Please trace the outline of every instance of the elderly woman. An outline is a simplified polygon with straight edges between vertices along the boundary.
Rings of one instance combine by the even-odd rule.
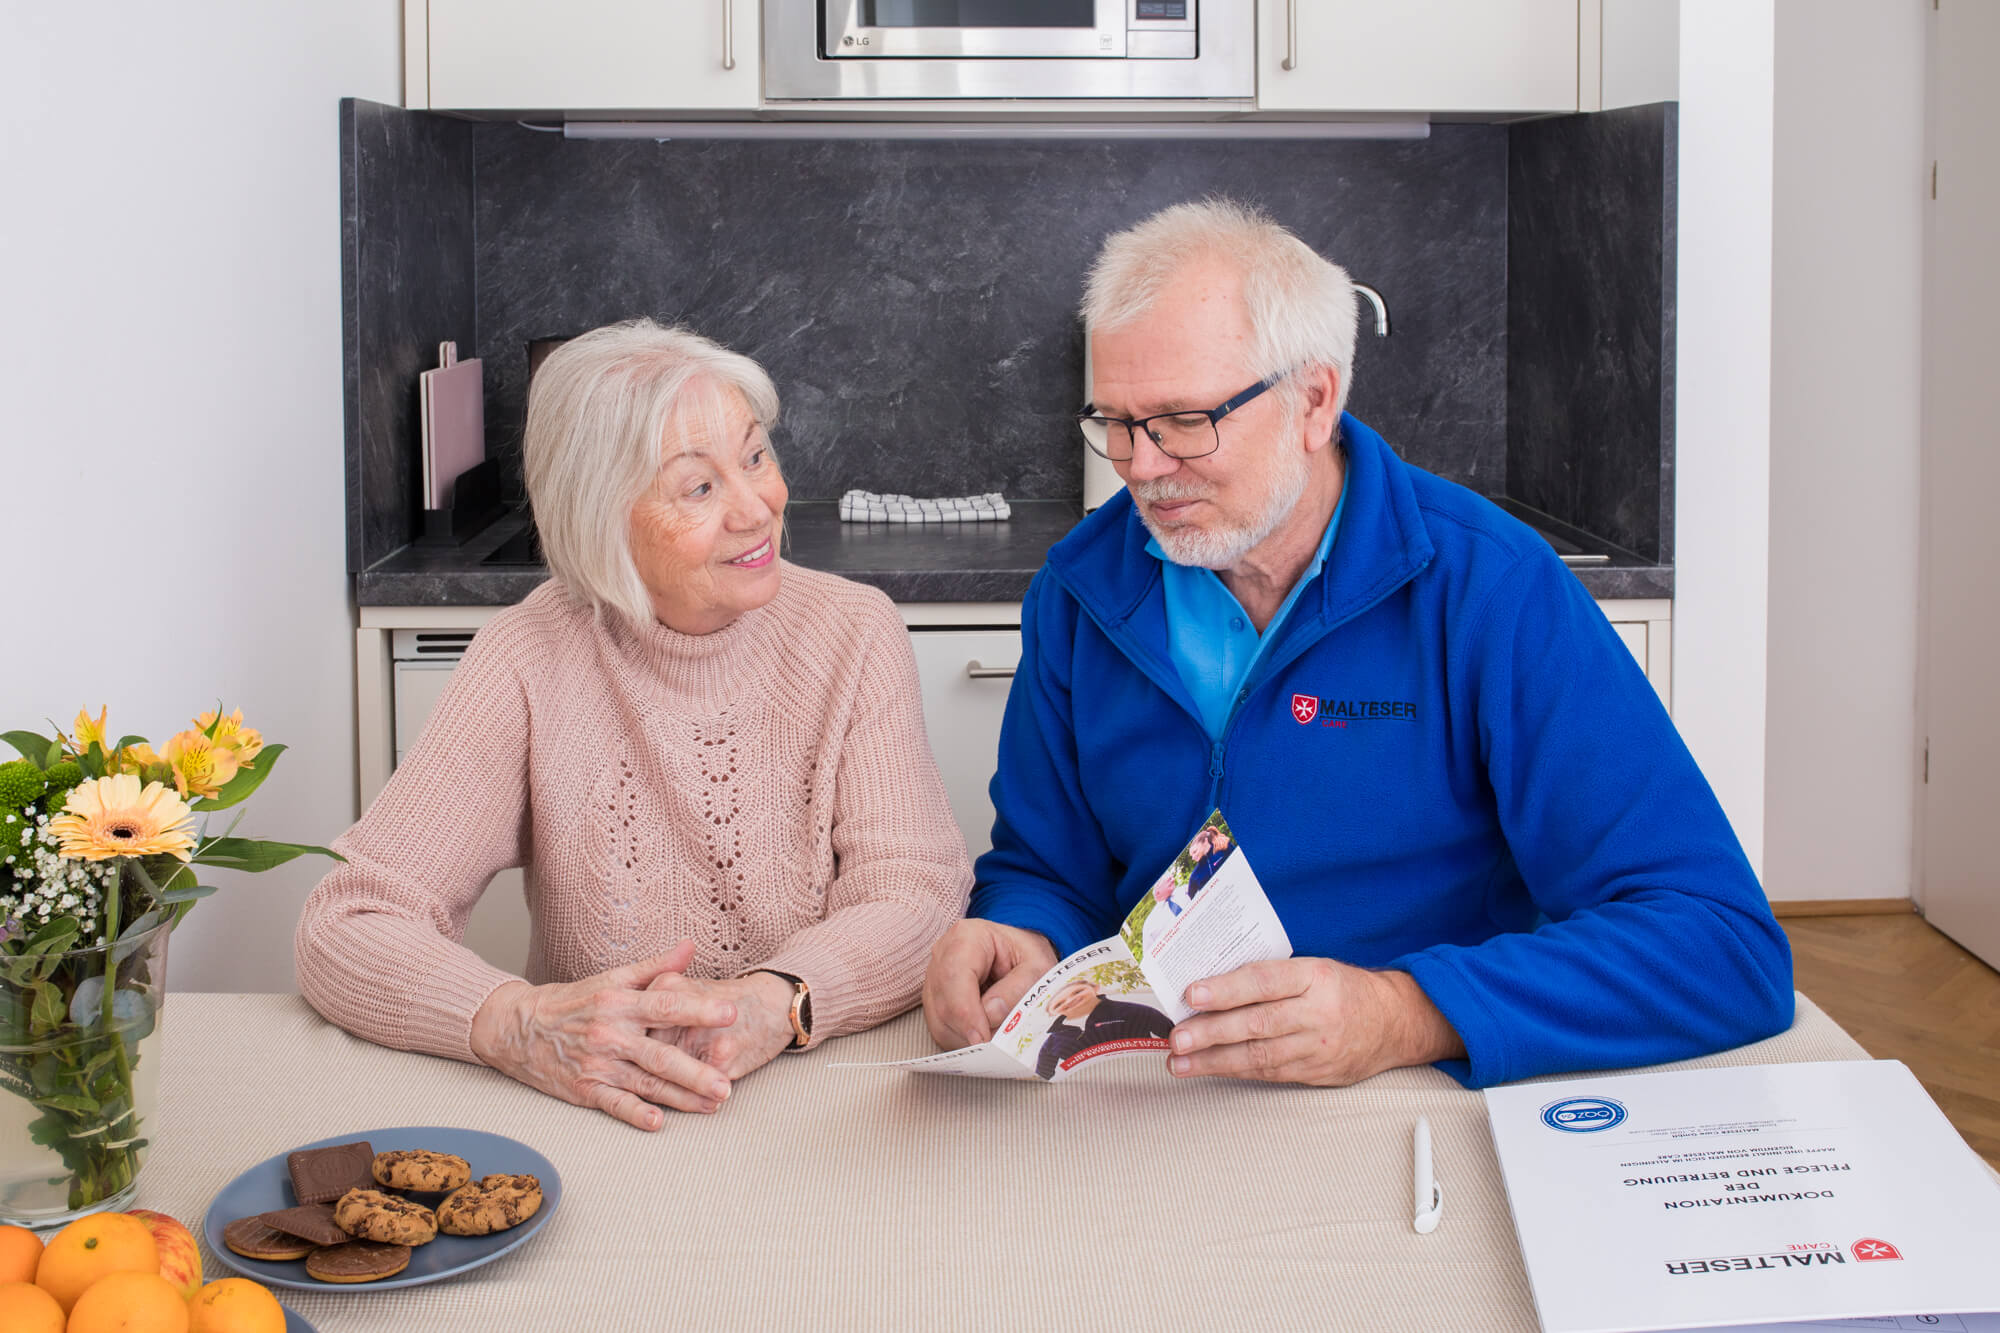
[[[760,366],[688,331],[635,321],[593,331],[554,351],[534,378],[525,437],[526,485],[553,578],[480,631],[426,729],[366,816],[335,844],[346,858],[309,896],[295,942],[302,994],[333,1023],[385,1045],[485,1063],[533,1087],[656,1130],[664,1108],[715,1111],[738,1079],[784,1051],[883,1022],[915,1003],[932,943],[964,911],[971,869],[926,740],[913,656],[898,616],[883,594],[779,559],[787,490],[767,434],[779,404]],[[489,964],[460,945],[469,913],[496,871],[525,866],[532,935],[524,980]]]

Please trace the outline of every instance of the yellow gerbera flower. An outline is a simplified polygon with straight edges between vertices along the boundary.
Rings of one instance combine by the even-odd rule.
[[[194,844],[190,807],[156,781],[142,787],[137,776],[118,774],[82,783],[70,792],[64,811],[49,822],[49,831],[58,838],[62,856],[93,861],[129,856],[169,854],[187,862]]]
[[[182,797],[212,797],[235,776],[240,764],[235,751],[216,742],[198,730],[189,730],[177,734],[167,742],[165,759],[172,768],[176,788]]]
[[[109,752],[110,746],[107,737],[108,706],[104,706],[94,722],[85,710],[80,710],[74,724],[74,737],[68,742],[71,752],[79,756],[87,754],[93,742]]]

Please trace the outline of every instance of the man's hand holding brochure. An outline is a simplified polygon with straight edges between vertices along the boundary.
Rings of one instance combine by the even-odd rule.
[[[1291,941],[1219,811],[1211,816],[1125,919],[1117,935],[1090,945],[1063,959],[1035,982],[986,1043],[912,1060],[867,1066],[991,1078],[1060,1080],[1089,1061],[1110,1056],[1168,1049],[1167,1033],[1193,1012],[1183,999],[1188,986],[1251,963],[1291,957]]]

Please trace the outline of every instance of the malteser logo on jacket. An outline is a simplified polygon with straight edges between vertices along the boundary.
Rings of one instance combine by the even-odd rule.
[[[1415,702],[1409,700],[1353,699],[1317,696],[1296,692],[1291,698],[1291,716],[1301,725],[1311,725],[1316,719],[1322,726],[1345,729],[1353,722],[1381,721],[1386,722],[1413,722],[1417,715]]]

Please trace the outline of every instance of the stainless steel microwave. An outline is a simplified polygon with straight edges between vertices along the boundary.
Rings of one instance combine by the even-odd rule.
[[[1015,99],[1249,99],[1255,95],[1255,0],[764,0],[765,96],[768,101]]]

